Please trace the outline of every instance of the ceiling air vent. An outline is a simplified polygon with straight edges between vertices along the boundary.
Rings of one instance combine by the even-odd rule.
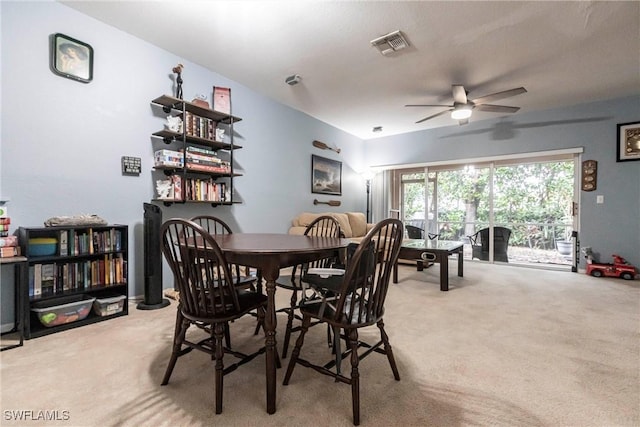
[[[401,50],[409,46],[409,44],[400,30],[397,30],[388,34],[377,38],[371,41],[372,45],[378,48],[383,55],[388,55],[388,54],[396,51]]]

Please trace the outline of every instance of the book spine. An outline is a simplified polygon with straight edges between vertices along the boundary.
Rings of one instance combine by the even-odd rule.
[[[59,256],[67,256],[68,254],[68,231],[66,230],[61,230],[59,233]]]
[[[11,257],[20,256],[21,255],[21,251],[19,246],[8,246],[6,247],[0,247],[0,258],[7,258]]]
[[[34,267],[34,296],[38,296],[42,295],[42,264],[36,264],[32,267]]]
[[[186,149],[187,153],[196,153],[200,154],[213,156],[217,156],[217,152],[209,149],[192,146],[187,146]]]

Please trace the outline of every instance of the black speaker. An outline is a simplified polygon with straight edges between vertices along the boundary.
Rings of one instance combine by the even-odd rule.
[[[159,207],[148,203],[144,203],[144,221],[143,225],[144,241],[144,302],[138,303],[137,308],[143,310],[150,310],[162,308],[168,306],[170,303],[168,299],[163,298],[162,264],[161,237],[162,213]]]

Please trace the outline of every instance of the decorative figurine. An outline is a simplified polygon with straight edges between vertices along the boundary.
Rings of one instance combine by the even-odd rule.
[[[203,94],[196,94],[193,100],[192,99],[192,103],[201,107],[209,109],[210,107],[208,102],[207,101],[207,96]]]
[[[225,129],[220,128],[216,128],[215,131],[215,140],[219,142],[224,142],[224,137]]]
[[[171,187],[172,187],[172,183],[170,179],[165,179],[167,180],[157,180],[156,182],[156,186],[157,198],[160,199],[169,199]]]
[[[179,64],[171,70],[177,74],[176,81],[177,85],[176,94],[176,98],[181,99],[183,99],[183,95],[182,86],[183,80],[181,76],[182,71],[184,66],[181,64]]]
[[[172,116],[167,116],[167,121],[168,123],[164,126],[169,130],[178,133],[182,133],[182,128],[183,122],[181,118]]]

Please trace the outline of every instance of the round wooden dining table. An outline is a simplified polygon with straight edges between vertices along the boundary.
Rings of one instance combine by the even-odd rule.
[[[280,269],[329,257],[335,256],[351,242],[349,239],[285,234],[233,233],[224,235],[216,235],[214,238],[224,253],[228,262],[251,267],[260,271],[266,283],[266,289],[268,300],[265,321],[266,373],[267,412],[272,415],[276,410],[276,313],[275,301],[276,281],[279,276]]]

